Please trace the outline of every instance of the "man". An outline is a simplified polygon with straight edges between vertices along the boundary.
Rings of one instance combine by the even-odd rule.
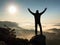
[[[33,13],[28,7],[28,11],[33,15],[34,15],[35,21],[35,35],[37,35],[37,27],[39,24],[40,30],[41,36],[42,34],[42,28],[40,20],[41,16],[46,10],[48,8],[45,8],[40,14],[38,9],[37,11],[36,9],[36,13]]]

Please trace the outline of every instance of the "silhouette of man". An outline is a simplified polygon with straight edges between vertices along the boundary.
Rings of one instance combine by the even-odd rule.
[[[37,11],[36,9],[36,13],[32,12],[28,7],[28,11],[34,16],[35,20],[35,35],[37,35],[37,28],[38,24],[40,28],[40,33],[42,36],[42,28],[40,20],[41,16],[46,10],[48,8],[45,8],[40,14],[38,9]]]

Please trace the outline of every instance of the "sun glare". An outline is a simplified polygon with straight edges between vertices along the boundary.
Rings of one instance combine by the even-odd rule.
[[[9,6],[8,10],[10,14],[13,14],[17,12],[17,8],[14,6]]]

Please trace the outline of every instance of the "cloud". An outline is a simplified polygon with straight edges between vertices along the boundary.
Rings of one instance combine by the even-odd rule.
[[[60,34],[60,29],[58,28],[51,28],[53,29],[48,29],[54,31],[55,33]]]
[[[56,28],[51,28],[53,29],[48,29],[53,31],[56,32],[60,32],[60,29]]]
[[[0,21],[0,27],[4,27],[4,25],[7,25],[9,27],[18,27],[18,24],[16,22],[4,21]]]
[[[53,26],[60,26],[60,23],[58,23]]]

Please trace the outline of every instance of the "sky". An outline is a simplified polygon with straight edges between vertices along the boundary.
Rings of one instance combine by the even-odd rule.
[[[41,21],[44,28],[44,26],[47,26],[47,29],[49,27],[49,28],[52,27],[51,25],[60,24],[60,0],[0,0],[0,21],[12,21],[12,22],[17,22],[19,24],[19,26],[24,26],[26,28],[27,25],[27,28],[30,28],[31,27],[31,28],[34,27],[34,18],[32,14],[29,13],[29,11],[27,10],[29,8],[31,9],[31,11],[36,12],[36,10],[38,10],[41,12],[47,7],[47,9],[46,12],[41,16]],[[10,6],[12,6],[12,5],[16,7],[17,10],[17,12],[13,14],[10,14],[10,12],[8,10],[9,10],[8,8],[9,8]],[[48,26],[48,25],[50,25]],[[46,27],[45,27],[46,28]]]

